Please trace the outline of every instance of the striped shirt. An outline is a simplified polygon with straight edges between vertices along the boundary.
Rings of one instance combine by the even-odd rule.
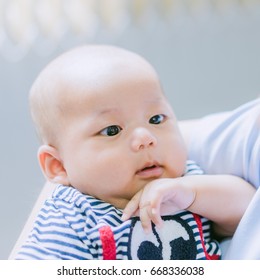
[[[139,218],[135,217],[122,223],[121,219],[122,211],[116,208],[112,205],[88,195],[83,194],[72,187],[68,186],[58,185],[51,198],[47,200],[38,215],[33,228],[28,238],[18,253],[15,259],[80,259],[85,260],[118,259],[124,260],[129,259],[212,259],[219,258],[220,252],[218,244],[210,238],[210,222],[206,219],[187,211],[182,211],[173,215],[163,216],[164,225],[161,229],[153,225],[151,233],[147,235],[143,231]],[[188,161],[185,175],[203,174],[197,165],[190,161]]]

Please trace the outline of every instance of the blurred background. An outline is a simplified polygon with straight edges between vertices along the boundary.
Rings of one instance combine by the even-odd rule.
[[[152,63],[159,73],[165,91],[179,119],[198,118],[210,113],[232,109],[241,104],[257,97],[260,91],[260,0],[84,0],[0,0],[0,149],[0,177],[1,183],[0,224],[0,259],[6,259],[19,235],[44,183],[44,179],[39,169],[36,157],[38,143],[29,114],[27,98],[31,84],[41,69],[53,58],[63,51],[80,44],[91,43],[101,43],[118,45],[139,53]]]

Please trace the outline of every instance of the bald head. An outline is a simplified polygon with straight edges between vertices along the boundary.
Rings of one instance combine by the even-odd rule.
[[[73,104],[80,104],[84,95],[96,93],[107,87],[111,87],[116,82],[122,82],[126,79],[132,79],[134,83],[141,74],[143,79],[152,77],[158,79],[157,75],[152,66],[144,59],[140,56],[132,52],[117,47],[104,45],[85,45],[71,50],[61,55],[47,65],[39,75],[32,86],[30,93],[30,106],[33,119],[42,142],[46,144],[56,145],[57,141],[57,136],[64,128],[66,124],[66,117],[71,116],[72,112],[76,108]]]

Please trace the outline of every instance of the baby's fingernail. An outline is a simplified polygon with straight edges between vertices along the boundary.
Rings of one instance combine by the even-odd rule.
[[[164,222],[159,222],[157,225],[159,229],[162,229],[164,224],[162,223]]]
[[[155,208],[152,208],[151,211],[152,215],[156,215],[157,212]]]
[[[124,212],[121,217],[121,220],[124,221],[127,219],[127,216]]]

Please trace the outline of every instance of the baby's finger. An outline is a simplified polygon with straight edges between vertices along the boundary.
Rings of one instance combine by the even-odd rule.
[[[138,210],[141,196],[142,195],[142,191],[138,191],[128,203],[123,211],[123,213],[121,219],[123,221],[125,221],[135,214],[137,210]]]
[[[140,206],[139,214],[140,212],[140,218],[141,224],[144,230],[147,234],[151,232],[152,227],[151,226],[151,218],[149,214],[149,203],[147,203]]]
[[[162,227],[163,223],[163,221],[161,217],[160,210],[160,209],[155,208],[151,208],[151,212],[150,214],[151,220],[154,224],[160,228]]]
[[[154,191],[150,196],[149,199],[150,199],[150,203],[149,208],[147,208],[150,219],[155,225],[159,226],[162,224],[161,213],[161,197],[157,196]]]

